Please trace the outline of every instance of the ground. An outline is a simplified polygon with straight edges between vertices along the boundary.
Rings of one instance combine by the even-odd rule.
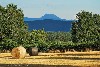
[[[28,53],[24,59],[12,59],[12,57],[10,53],[0,53],[0,64],[18,64],[22,65],[20,64],[24,65],[22,64],[28,65],[26,64],[32,65],[30,64],[34,65],[32,64],[37,65],[39,65],[41,67],[41,65],[44,65],[44,67],[47,66],[48,67],[52,65],[52,66],[57,67],[55,66],[59,67],[57,66],[63,67],[67,67],[65,66],[70,67],[100,67],[100,51],[93,51],[89,52],[73,52],[59,53],[39,53],[39,55],[37,56],[29,56]]]

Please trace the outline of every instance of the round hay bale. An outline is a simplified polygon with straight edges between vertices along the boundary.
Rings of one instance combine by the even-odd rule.
[[[60,50],[56,50],[53,52],[57,53],[60,53]]]
[[[34,47],[30,47],[28,51],[30,56],[37,56],[38,54],[38,48]]]
[[[26,53],[26,49],[24,47],[20,46],[19,47],[13,48],[11,54],[12,54],[12,58],[20,59],[25,58]]]

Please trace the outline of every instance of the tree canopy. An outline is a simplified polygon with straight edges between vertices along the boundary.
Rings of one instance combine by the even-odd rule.
[[[93,44],[97,45],[97,42],[100,46],[100,41],[99,43],[100,39],[100,15],[98,14],[93,14],[92,12],[90,13],[91,12],[81,11],[83,12],[79,12],[76,17],[78,20],[77,20],[73,23],[72,24],[72,41],[75,43],[84,43],[88,45],[89,44]]]
[[[9,49],[14,47],[16,45],[17,47],[17,44],[24,44],[22,43],[23,41],[26,37],[24,36],[28,31],[27,32],[27,27],[24,22],[23,17],[24,19],[24,15],[21,9],[17,9],[17,5],[11,4],[9,4],[5,7],[0,6],[0,39],[1,39],[0,43],[1,45],[0,46],[3,47],[4,47],[4,49],[8,49],[9,51]],[[5,44],[5,47],[4,46]]]
[[[20,45],[24,46],[27,50],[28,47],[38,47],[39,51],[44,52],[48,51],[49,50],[59,50],[63,52],[65,51],[63,50],[69,50],[73,49],[78,51],[85,50],[87,48],[91,49],[100,50],[100,15],[98,14],[93,14],[92,12],[90,13],[91,12],[82,11],[75,15],[78,15],[76,16],[77,20],[74,20],[76,21],[72,23],[72,28],[71,32],[45,32],[44,29],[38,30],[36,30],[28,31],[28,27],[24,22],[24,15],[22,10],[17,8],[17,5],[11,4],[9,4],[5,7],[0,6],[0,50],[11,50],[11,49]]]

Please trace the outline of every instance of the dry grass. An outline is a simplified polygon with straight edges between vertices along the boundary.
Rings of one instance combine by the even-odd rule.
[[[25,58],[26,59],[12,59],[11,54],[9,53],[0,53],[0,64],[36,64],[51,65],[64,65],[79,66],[83,66],[83,67],[87,66],[96,67],[100,67],[100,52],[98,51],[93,51],[95,52],[91,51],[93,52],[73,52],[59,53],[39,53],[39,55],[37,56],[30,56],[27,54]]]

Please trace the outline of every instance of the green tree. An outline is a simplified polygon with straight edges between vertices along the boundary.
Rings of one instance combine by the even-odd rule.
[[[21,44],[23,45],[25,40],[26,40],[27,36],[26,38],[26,35],[28,31],[27,32],[27,27],[24,23],[24,19],[23,21],[24,15],[21,9],[17,9],[17,5],[11,4],[9,4],[5,7],[0,6],[0,15],[1,13],[0,18],[0,35],[1,41],[0,42],[1,46],[0,44],[1,47],[2,45],[3,49],[8,49],[6,50],[12,49],[12,48]]]
[[[75,43],[84,43],[88,45],[90,44],[94,44],[95,42],[99,42],[100,40],[100,15],[96,14],[94,14],[84,11],[80,12],[79,12],[76,17],[78,20],[77,20],[73,23],[72,24],[72,41]]]
[[[71,33],[69,32],[47,32],[47,37],[48,35],[47,39],[48,37],[48,41],[57,41],[55,40],[59,41],[68,42],[66,41],[71,41]]]
[[[47,41],[46,43],[47,37],[47,33],[43,30],[32,30],[30,33],[28,42],[29,46],[28,44],[27,47],[38,47],[39,51],[41,51],[45,52],[47,50],[48,46]]]

